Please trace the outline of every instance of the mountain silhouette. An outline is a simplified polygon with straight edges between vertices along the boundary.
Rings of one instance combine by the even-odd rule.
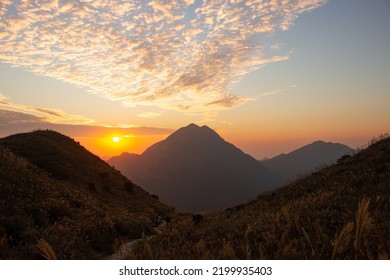
[[[273,260],[300,259],[324,260],[389,259],[390,245],[390,202],[390,139],[388,134],[374,140],[370,146],[349,157],[344,157],[333,164],[301,177],[278,189],[259,195],[255,200],[220,211],[205,214],[201,227],[193,228],[190,236],[196,236],[196,242],[189,238],[187,217],[182,217],[182,227],[171,227],[158,238],[150,240],[151,253],[140,245],[138,251],[145,258],[158,255],[162,259],[269,259]],[[162,249],[161,244],[170,245]]]
[[[297,176],[309,172],[322,165],[335,163],[338,159],[344,155],[352,155],[355,151],[347,146],[342,144],[320,141],[316,141],[304,146],[287,154],[282,154],[270,159],[259,161],[262,164],[276,174],[278,183],[280,184],[292,179]]]
[[[227,207],[254,198],[270,185],[271,175],[258,161],[223,139],[214,131],[206,126],[199,127],[193,123],[176,131],[164,140],[153,145],[140,155],[125,153],[119,156],[111,158],[108,162],[113,165],[129,178],[146,190],[159,196],[162,202],[185,210],[194,211],[208,210]]]
[[[37,241],[42,239],[52,246],[58,258],[65,259],[94,259],[113,253],[113,243],[120,239],[138,238],[153,231],[153,216],[171,213],[172,209],[164,205],[92,153],[70,138],[54,131],[35,131],[30,133],[17,134],[0,139],[0,236],[5,238],[0,244],[0,259],[33,259],[40,258]]]

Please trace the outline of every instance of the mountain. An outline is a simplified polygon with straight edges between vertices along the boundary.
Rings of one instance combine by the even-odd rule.
[[[141,238],[143,234],[153,232],[152,218],[157,215],[166,215],[173,210],[164,205],[111,167],[105,162],[68,137],[53,131],[36,131],[29,133],[19,134],[0,139],[0,259],[35,259],[41,257],[37,244],[43,244],[46,249],[52,246],[57,258],[68,259],[95,259],[112,253],[114,243],[122,239]]]
[[[282,154],[270,159],[259,161],[263,165],[274,172],[277,176],[279,184],[292,179],[298,175],[304,174],[314,170],[322,165],[335,163],[339,158],[345,155],[353,155],[354,150],[343,144],[319,141],[314,142],[304,146],[287,154]]]
[[[111,158],[108,162],[117,168],[128,177],[148,191],[159,196],[162,202],[183,209],[191,211],[198,211],[223,208],[252,199],[258,194],[267,189],[270,184],[271,174],[252,157],[244,153],[238,148],[222,139],[216,132],[206,126],[199,127],[193,123],[176,131],[164,140],[151,146],[142,155],[137,155],[125,153],[119,156]]]
[[[327,260],[332,259],[390,259],[390,137],[386,138],[379,139],[367,148],[341,160],[334,164],[320,169],[271,192],[260,195],[250,202],[217,212],[203,215],[203,221],[198,225],[191,225],[187,216],[175,223],[165,232],[149,242],[149,247],[139,246],[134,253],[140,260],[155,256],[162,259],[301,259]]]

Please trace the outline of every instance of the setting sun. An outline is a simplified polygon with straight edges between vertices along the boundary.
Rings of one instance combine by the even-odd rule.
[[[112,138],[112,140],[113,142],[118,143],[120,141],[120,137],[115,136],[115,137]]]

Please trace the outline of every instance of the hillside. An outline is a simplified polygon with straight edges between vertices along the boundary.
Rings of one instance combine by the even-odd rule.
[[[111,158],[108,162],[145,189],[151,193],[157,194],[164,203],[190,211],[198,211],[222,208],[253,199],[258,194],[267,189],[270,183],[271,174],[260,164],[254,159],[223,139],[214,131],[206,126],[199,127],[193,123],[176,131],[164,140],[153,145],[140,155],[126,154]]]
[[[204,216],[204,221],[197,226],[192,223],[191,217],[185,215],[179,219],[164,233],[146,242],[141,242],[134,252],[136,258],[183,259],[390,259],[390,182],[390,138],[387,137],[374,143],[369,147],[352,156],[299,179],[273,192],[261,195],[251,202]]]
[[[321,141],[317,141],[304,146],[287,154],[282,154],[270,159],[259,161],[262,164],[276,174],[278,183],[284,183],[298,176],[314,170],[322,165],[335,163],[340,158],[345,155],[352,155],[355,151],[347,146],[342,144]]]
[[[112,253],[115,240],[139,238],[145,233],[152,232],[152,218],[158,214],[168,213],[173,210],[161,203],[97,157],[69,138],[54,131],[34,131],[36,132],[13,135],[0,140],[0,259],[33,259],[41,257],[36,243],[41,239],[52,245],[59,259],[72,259],[97,258]]]

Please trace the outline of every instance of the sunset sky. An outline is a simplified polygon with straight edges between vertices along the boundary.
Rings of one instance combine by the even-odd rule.
[[[47,128],[56,130],[74,138],[90,150],[104,158],[119,154],[125,151],[139,153],[152,144],[167,137],[173,131],[190,123],[209,126],[217,131],[222,137],[258,159],[288,152],[316,140],[339,142],[355,147],[363,145],[371,138],[390,131],[390,1],[386,0],[184,0],[180,1],[150,0],[73,1],[61,0],[0,0],[0,138],[15,133]]]

